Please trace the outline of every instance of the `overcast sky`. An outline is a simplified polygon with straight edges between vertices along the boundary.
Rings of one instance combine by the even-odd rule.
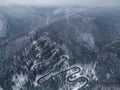
[[[79,5],[86,6],[91,6],[106,7],[111,7],[120,6],[120,0],[0,0],[0,5],[10,5],[14,4],[25,5],[33,5],[48,6],[63,6],[76,5],[81,6]]]

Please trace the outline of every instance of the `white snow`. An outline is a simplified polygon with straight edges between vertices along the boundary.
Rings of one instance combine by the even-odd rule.
[[[81,33],[78,38],[78,41],[83,41],[89,44],[89,45],[93,50],[95,47],[95,42],[93,37],[91,33]]]
[[[106,76],[108,80],[111,76],[110,73],[107,73]]]
[[[78,90],[83,86],[84,86],[85,83],[80,82],[82,83],[78,82],[73,86],[70,88],[73,90]]]
[[[22,90],[20,89],[24,88],[25,83],[29,80],[28,79],[27,75],[19,74],[17,74],[13,76],[12,79],[12,80],[15,84],[16,85],[12,86],[12,89],[15,90]]]
[[[4,36],[4,32],[3,27],[4,27],[1,19],[0,22],[0,37],[3,37]]]
[[[46,25],[48,25],[50,20],[50,16],[47,16],[46,21]]]
[[[83,74],[81,75],[84,75],[88,77],[90,81],[92,80],[96,80],[97,82],[98,79],[95,72],[95,67],[96,65],[92,63],[90,64],[88,64],[82,65],[83,69],[81,73]]]
[[[4,90],[1,88],[0,86],[0,90]]]
[[[62,13],[62,9],[59,8],[55,10],[55,12],[54,10],[52,14],[55,15],[60,13],[61,11]]]
[[[6,23],[4,19],[4,17],[1,13],[0,16],[0,37],[4,37],[6,34],[6,29],[7,31],[6,27]]]

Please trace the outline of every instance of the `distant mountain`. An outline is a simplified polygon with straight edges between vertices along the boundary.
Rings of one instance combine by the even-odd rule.
[[[75,15],[73,14],[78,13],[78,11],[82,10],[83,9],[78,9],[80,10],[76,11],[76,9],[66,8],[52,7],[54,8],[44,7],[34,7],[24,6],[20,6],[14,5],[16,6],[12,6],[0,7],[0,40],[1,42],[4,41],[8,42],[8,39],[10,39],[20,35],[28,32],[37,30],[39,28],[44,27],[49,24],[62,19],[71,15]]]

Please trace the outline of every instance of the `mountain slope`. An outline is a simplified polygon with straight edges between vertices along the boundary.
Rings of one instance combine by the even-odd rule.
[[[112,14],[105,13],[103,9],[103,11],[97,11],[96,13],[90,12],[78,12],[69,16],[64,17],[41,28],[36,31],[31,32],[23,34],[12,39],[8,43],[4,43],[0,49],[0,81],[0,85],[2,89],[9,90],[64,90],[73,90],[75,89],[94,90],[94,86],[95,84],[99,85],[99,83],[106,83],[106,81],[110,83],[119,83],[119,60],[119,50],[120,44],[119,46],[120,21],[119,23],[120,17],[115,15],[110,12],[108,12]]]

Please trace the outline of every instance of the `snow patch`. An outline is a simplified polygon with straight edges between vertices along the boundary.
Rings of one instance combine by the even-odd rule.
[[[62,9],[58,8],[60,9],[56,9],[55,12],[54,10],[52,14],[55,15],[60,13],[61,11],[62,13]]]
[[[4,19],[5,19],[3,15],[1,13],[0,16],[0,38],[3,37],[5,37],[6,33],[6,29],[7,31],[6,27],[6,23]]]
[[[96,62],[95,64],[91,63],[91,64],[82,65],[83,69],[81,73],[89,78],[90,81],[95,80],[97,81],[98,79],[95,72]]]
[[[15,84],[16,85],[12,86],[12,89],[15,90],[22,90],[20,89],[24,88],[25,83],[29,80],[28,79],[27,75],[19,74],[20,75],[17,74],[13,76],[12,79],[12,80]]]
[[[88,43],[91,48],[94,49],[95,47],[95,42],[93,37],[91,33],[83,33],[79,35],[78,40],[78,41],[82,41]]]
[[[84,87],[84,83],[80,82],[82,83],[78,82],[73,86],[72,85],[71,90],[79,90],[83,85]]]
[[[1,88],[0,86],[0,90],[4,90]]]

